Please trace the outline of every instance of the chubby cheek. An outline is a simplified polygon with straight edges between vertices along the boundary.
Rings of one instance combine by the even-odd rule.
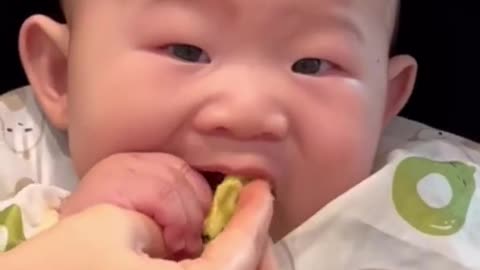
[[[354,82],[332,82],[327,86],[323,87],[323,93],[304,95],[301,105],[296,110],[295,117],[304,121],[295,121],[297,152],[292,160],[293,172],[288,182],[283,184],[275,215],[280,229],[276,234],[280,238],[306,220],[327,204],[360,182],[370,173],[379,137],[383,114],[382,95],[378,95]]]
[[[77,172],[81,176],[98,161],[116,153],[134,151],[146,151],[154,149],[158,150],[179,126],[188,111],[188,101],[180,90],[179,81],[180,75],[178,71],[170,71],[152,61],[146,61],[140,53],[114,57],[116,60],[102,66],[98,63],[93,70],[77,74],[77,78],[83,82],[71,84],[69,100],[69,125],[68,129],[71,152]]]

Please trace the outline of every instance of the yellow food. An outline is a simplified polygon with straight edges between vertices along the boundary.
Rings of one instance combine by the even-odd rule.
[[[221,233],[232,217],[236,207],[241,189],[246,181],[243,177],[227,176],[217,188],[215,192],[211,209],[204,223],[203,240],[207,243],[213,240],[217,235]]]

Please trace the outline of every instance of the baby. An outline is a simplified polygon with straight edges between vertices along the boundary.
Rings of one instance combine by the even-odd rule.
[[[66,0],[63,5],[67,20],[66,26],[43,16],[33,16],[23,25],[20,38],[20,50],[24,66],[36,98],[51,125],[68,134],[69,152],[80,183],[62,206],[61,215],[68,216],[100,203],[109,203],[148,215],[163,229],[163,237],[169,254],[176,258],[198,256],[202,249],[201,234],[203,222],[211,203],[213,189],[219,178],[229,175],[240,175],[268,183],[275,197],[269,234],[275,243],[293,232],[322,209],[370,176],[383,131],[406,103],[413,89],[417,68],[415,60],[411,56],[390,54],[399,2],[392,0],[281,0],[269,1],[201,0],[197,1],[111,0]],[[321,269],[341,269],[328,267],[317,261]]]
[[[71,156],[78,174],[82,179],[100,161],[114,154],[133,152],[158,152],[172,154],[193,169],[185,168],[190,174],[209,171],[267,179],[276,193],[275,208],[271,229],[272,237],[276,242],[328,203],[369,175],[382,129],[403,106],[411,92],[416,70],[415,60],[407,56],[389,56],[397,9],[396,1],[372,0],[367,4],[363,1],[255,1],[250,4],[238,1],[201,1],[194,3],[187,1],[106,1],[66,1],[65,6],[69,28],[52,34],[59,25],[48,22],[24,32],[33,36],[40,35],[52,46],[46,59],[56,59],[51,66],[39,68],[53,72],[44,77],[37,74],[32,53],[34,41],[26,45],[26,65],[40,101],[48,118],[58,128],[68,130]],[[118,166],[127,167],[144,160],[133,158]],[[157,167],[164,161],[152,161],[154,174]],[[208,195],[198,199],[208,203]],[[195,181],[200,187],[206,184],[201,181]]]

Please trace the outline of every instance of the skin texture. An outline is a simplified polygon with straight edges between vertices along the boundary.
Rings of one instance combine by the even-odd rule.
[[[287,0],[237,1],[233,0],[171,1],[153,1],[83,0],[70,3],[68,15],[69,25],[62,25],[40,15],[28,19],[22,29],[20,50],[25,69],[37,97],[48,118],[55,126],[68,132],[70,151],[78,176],[83,177],[99,162],[114,154],[134,152],[168,153],[181,159],[192,168],[212,168],[236,174],[265,179],[275,191],[274,213],[269,233],[276,242],[338,196],[351,188],[370,174],[377,146],[383,127],[398,113],[410,96],[416,75],[416,63],[410,56],[388,57],[395,12],[393,1],[377,0]],[[190,44],[201,48],[206,52],[201,63],[185,62],[172,54],[169,45],[177,43]],[[314,74],[301,74],[291,69],[293,65],[303,58],[322,58],[321,70]]]
[[[74,192],[62,204],[60,213],[63,219],[98,204],[112,204],[122,208],[142,213],[154,220],[162,229],[167,253],[163,256],[172,259],[177,259],[189,257],[197,257],[202,251],[202,235],[203,223],[211,204],[211,191],[204,179],[179,159],[168,154],[150,153],[114,154],[98,163],[84,176]]]
[[[249,269],[268,270],[278,269],[269,248],[267,234],[272,212],[272,198],[269,194],[269,187],[262,180],[248,185],[241,194],[239,201],[238,208],[229,225],[218,239],[212,242],[205,250],[202,257],[196,259],[177,262],[160,259],[152,259],[144,254],[161,254],[165,253],[164,240],[158,226],[149,218],[135,211],[127,211],[113,206],[102,204],[89,208],[82,212],[63,219],[51,229],[25,242],[9,252],[0,254],[0,262],[5,269],[29,270],[35,267],[45,269],[64,269],[81,270],[85,269],[100,270],[109,269],[128,270],[132,269],[157,270],[198,270],[202,269],[223,270],[245,270]],[[231,241],[235,241],[235,245],[225,245]]]

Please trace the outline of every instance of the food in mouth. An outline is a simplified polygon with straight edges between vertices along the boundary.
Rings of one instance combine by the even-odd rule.
[[[203,239],[204,243],[208,243],[217,237],[224,229],[230,220],[234,213],[242,187],[247,183],[247,179],[243,177],[233,176],[224,176],[223,180],[214,188],[214,194],[212,206],[204,222]]]

